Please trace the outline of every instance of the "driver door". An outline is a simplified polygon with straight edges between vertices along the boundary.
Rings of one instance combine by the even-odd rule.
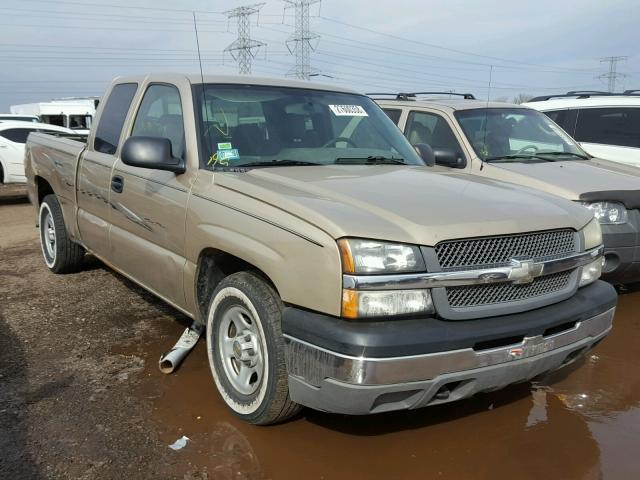
[[[185,222],[188,193],[192,180],[193,168],[182,174],[126,165],[119,158],[114,167],[110,194],[111,212],[110,249],[116,267],[159,296],[180,307],[184,307],[183,272],[185,261]],[[181,95],[178,87],[168,84],[153,83],[148,85],[132,121],[129,136],[151,136],[167,138],[171,141],[173,157],[184,157],[187,153]]]

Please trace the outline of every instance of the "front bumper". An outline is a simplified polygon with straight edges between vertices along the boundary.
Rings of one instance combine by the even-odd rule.
[[[627,223],[619,225],[602,225],[603,241],[605,249],[604,253],[605,263],[603,268],[602,279],[614,284],[623,284],[640,282],[640,210],[629,210]]]
[[[571,299],[531,312],[487,319],[447,322],[435,319],[395,320],[366,325],[357,333],[357,322],[332,319],[349,325],[329,335],[317,318],[313,322],[317,328],[315,334],[305,335],[302,330],[312,314],[289,308],[283,317],[290,394],[293,401],[318,410],[349,414],[367,414],[402,409],[411,409],[462,399],[480,392],[496,390],[513,383],[518,383],[569,364],[600,341],[611,329],[616,300],[614,289],[602,281],[582,289]],[[403,322],[409,322],[401,343],[396,327],[402,329]],[[436,336],[422,343],[420,330]],[[434,322],[444,324],[435,328]],[[335,336],[335,342],[328,337]]]

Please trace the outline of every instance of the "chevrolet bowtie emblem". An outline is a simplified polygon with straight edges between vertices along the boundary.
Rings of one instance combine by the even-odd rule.
[[[531,283],[534,279],[542,274],[544,265],[540,264],[536,264],[532,259],[519,259],[515,258],[510,261],[511,267],[511,271],[509,272],[508,279],[515,284],[526,284]]]

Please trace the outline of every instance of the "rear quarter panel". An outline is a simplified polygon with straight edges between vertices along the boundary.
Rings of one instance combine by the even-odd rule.
[[[38,196],[36,178],[40,177],[49,183],[61,204],[66,225],[72,237],[77,238],[77,232],[75,218],[75,207],[76,169],[78,160],[85,147],[83,143],[68,139],[55,137],[40,133],[32,133],[28,138],[25,150],[25,168],[27,179],[27,185],[29,197],[34,206],[38,209]]]

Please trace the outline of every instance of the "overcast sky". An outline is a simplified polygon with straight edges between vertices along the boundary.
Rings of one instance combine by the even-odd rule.
[[[320,77],[323,81],[343,84],[361,91],[406,91],[443,90],[469,91],[484,99],[488,93],[489,74],[492,69],[491,98],[512,98],[519,93],[538,94],[581,89],[606,89],[607,81],[595,78],[609,69],[599,58],[613,55],[629,56],[618,68],[629,76],[619,79],[619,88],[640,88],[640,59],[638,55],[640,6],[637,0],[575,1],[540,0],[532,1],[493,0],[475,1],[398,0],[391,2],[325,0],[311,7],[311,28],[320,35],[312,60],[312,68],[329,77]],[[70,96],[100,95],[108,82],[117,75],[155,71],[197,72],[198,67],[191,9],[196,10],[205,73],[237,73],[236,63],[222,50],[235,39],[236,21],[228,22],[223,11],[254,1],[168,0],[0,0],[0,112],[8,111],[10,105]],[[253,66],[254,75],[284,76],[295,62],[284,43],[293,30],[293,11],[281,0],[267,0],[259,15],[252,18],[251,36],[268,44],[257,51]]]

